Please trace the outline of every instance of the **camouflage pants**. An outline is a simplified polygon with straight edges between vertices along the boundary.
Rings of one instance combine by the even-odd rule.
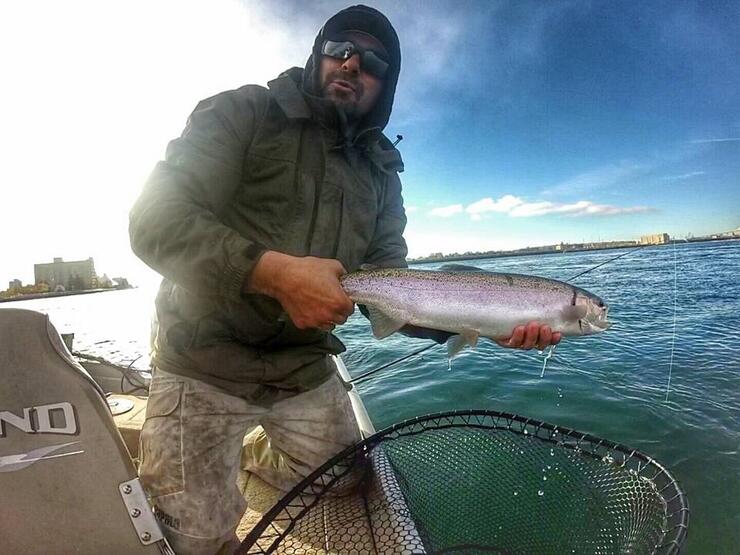
[[[245,449],[245,468],[279,489],[288,490],[337,452],[359,440],[359,432],[344,384],[337,374],[313,390],[276,403],[270,408],[259,407],[200,381],[156,370],[151,384],[145,422],[141,431],[140,460],[140,478],[155,507],[155,511],[165,534],[178,555],[212,555],[225,545],[236,540],[234,532],[246,508],[246,502],[237,485],[245,433],[253,432]]]

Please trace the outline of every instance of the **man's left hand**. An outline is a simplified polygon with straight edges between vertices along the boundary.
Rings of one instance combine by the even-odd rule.
[[[558,344],[563,336],[560,332],[552,332],[550,326],[541,324],[535,321],[529,323],[525,326],[517,326],[513,331],[511,336],[507,338],[494,340],[501,346],[507,348],[514,348],[528,350],[535,347],[539,350],[543,350],[549,346]]]

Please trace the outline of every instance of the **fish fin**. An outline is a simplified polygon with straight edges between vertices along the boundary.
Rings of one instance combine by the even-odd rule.
[[[465,330],[460,334],[454,335],[447,340],[448,356],[450,359],[457,355],[468,345],[474,348],[477,344],[479,333],[474,330]]]
[[[583,318],[587,315],[588,310],[585,305],[570,305],[563,308],[562,312],[563,316],[566,321],[574,321],[579,320]]]
[[[488,273],[492,273],[492,272],[472,266],[459,264],[450,263],[452,264],[445,264],[440,267],[440,271],[455,272],[471,272]]]
[[[479,332],[476,330],[465,330],[463,336],[467,338],[468,345],[474,349],[477,345],[478,340],[479,336]]]
[[[382,339],[396,332],[407,323],[405,318],[395,317],[395,318],[383,312],[376,307],[371,305],[366,305],[374,336],[378,339]]]

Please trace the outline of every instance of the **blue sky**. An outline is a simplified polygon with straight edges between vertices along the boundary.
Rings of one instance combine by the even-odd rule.
[[[430,29],[414,33],[427,36],[444,35],[444,47],[434,64],[442,75],[423,80],[413,65],[424,65],[422,48],[407,54],[402,84],[398,112],[388,131],[404,133],[403,151],[408,170],[404,177],[407,204],[417,208],[410,216],[413,235],[434,234],[446,251],[454,247],[443,236],[451,231],[463,252],[473,244],[500,248],[565,241],[631,239],[645,233],[667,232],[673,235],[702,234],[740,226],[740,64],[740,4],[671,2],[659,3],[551,2],[458,3],[453,4],[424,4]],[[475,206],[501,209],[475,213]],[[509,203],[495,202],[510,194]],[[414,109],[424,113],[415,120]]]
[[[740,2],[657,2],[396,1],[368,3],[387,13],[401,38],[403,63],[394,112],[386,134],[405,136],[399,146],[407,168],[402,177],[409,222],[406,235],[411,255],[501,249],[554,243],[638,238],[641,234],[664,232],[681,237],[729,230],[740,226],[740,13]],[[133,1],[122,3],[83,1],[35,3],[7,2],[0,9],[0,48],[11,53],[0,98],[3,121],[0,146],[7,157],[0,170],[6,202],[0,205],[0,235],[3,241],[0,289],[13,277],[31,282],[33,264],[59,256],[69,259],[95,257],[98,273],[130,276],[136,281],[156,279],[128,250],[127,211],[169,140],[178,134],[197,100],[246,83],[263,84],[290,65],[303,65],[319,26],[346,2]]]

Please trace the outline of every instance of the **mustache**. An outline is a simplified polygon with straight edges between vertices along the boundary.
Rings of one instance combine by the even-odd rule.
[[[362,84],[358,78],[354,78],[348,75],[347,73],[340,70],[335,71],[330,73],[326,81],[326,87],[332,82],[338,80],[347,82],[354,89],[357,96],[361,96],[364,92],[364,88]]]

